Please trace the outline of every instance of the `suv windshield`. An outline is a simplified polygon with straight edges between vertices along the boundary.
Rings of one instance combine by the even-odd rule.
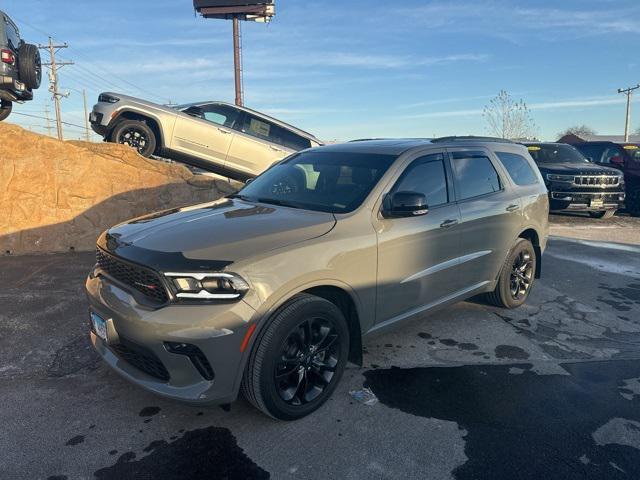
[[[590,163],[579,151],[570,145],[558,144],[531,144],[527,146],[530,154],[537,164],[550,163]]]
[[[307,151],[294,156],[272,167],[246,186],[237,194],[232,196],[253,201],[333,213],[345,213],[357,209],[397,157],[392,155],[311,151]]]

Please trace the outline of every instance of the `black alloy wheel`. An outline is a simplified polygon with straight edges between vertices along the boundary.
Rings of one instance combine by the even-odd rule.
[[[117,124],[111,135],[111,141],[117,143],[126,145],[132,147],[141,155],[145,157],[149,157],[156,151],[156,137],[153,131],[145,121],[135,120],[124,120]]]
[[[258,331],[247,361],[242,381],[242,393],[249,402],[271,417],[282,420],[295,420],[310,414],[322,406],[338,385],[348,359],[349,351],[349,327],[341,310],[329,300],[302,292],[294,296],[266,320],[266,325]]]
[[[486,300],[491,304],[503,308],[516,308],[524,304],[530,293],[534,282],[537,263],[536,252],[532,244],[528,239],[518,238],[508,255],[503,265],[494,290],[486,295]]]
[[[136,149],[140,153],[146,150],[148,143],[148,139],[145,132],[135,127],[130,127],[120,132],[118,139],[118,143],[124,144],[132,147]]]
[[[513,299],[519,301],[527,295],[531,286],[534,274],[532,256],[528,251],[522,250],[515,258],[512,266],[510,279],[511,281],[510,292]]]
[[[331,382],[335,374],[340,355],[339,345],[340,340],[332,319],[315,317],[305,320],[293,328],[283,343],[280,356],[275,366],[274,373],[274,379],[278,393],[281,399],[291,405],[302,405],[313,401],[320,395]]]

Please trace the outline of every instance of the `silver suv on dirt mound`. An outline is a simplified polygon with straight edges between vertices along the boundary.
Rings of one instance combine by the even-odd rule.
[[[214,202],[148,215],[108,229],[98,240],[96,265],[85,283],[91,310],[91,341],[104,360],[125,378],[160,395],[193,403],[229,403],[242,391],[251,403],[272,417],[290,420],[314,412],[334,391],[348,360],[362,364],[362,336],[482,293],[490,303],[511,309],[524,304],[541,269],[541,258],[547,239],[549,201],[543,180],[525,146],[503,141],[456,137],[440,139],[360,141],[305,150],[278,163],[233,195]]]
[[[14,102],[21,102],[33,100],[33,90],[38,89],[40,85],[42,72],[40,53],[36,45],[25,43],[20,37],[18,28],[6,13],[0,11],[0,121],[4,120],[10,115]]]
[[[173,107],[160,105],[137,98],[115,93],[102,93],[90,116],[91,127],[107,141],[128,145],[134,148],[142,155],[148,157],[154,154],[239,179],[245,179],[256,176],[278,161],[298,151],[321,145],[320,141],[312,135],[274,118],[248,108],[215,101],[186,104]]]

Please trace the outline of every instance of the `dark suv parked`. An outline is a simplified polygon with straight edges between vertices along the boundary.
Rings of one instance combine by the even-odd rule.
[[[13,102],[21,102],[33,99],[33,90],[39,88],[41,81],[41,62],[39,50],[36,45],[25,43],[20,37],[18,28],[8,15],[0,10],[0,121],[6,119],[12,111]]]
[[[628,212],[635,216],[640,216],[640,143],[617,143],[605,141],[587,142],[575,144],[575,147],[582,152],[585,157],[594,162],[600,165],[606,165],[620,170],[624,173],[626,188],[626,194],[625,205]]]
[[[543,180],[524,146],[504,141],[447,138],[432,140],[395,140],[363,141],[304,150],[276,164],[232,196],[214,202],[154,214],[112,227],[98,239],[96,265],[85,282],[91,310],[91,341],[106,363],[133,383],[164,396],[193,403],[229,403],[241,390],[250,402],[269,415],[282,419],[296,419],[314,411],[332,394],[348,360],[362,363],[362,336],[485,292],[490,303],[511,309],[524,304],[539,273],[548,233],[548,199]]]
[[[543,176],[549,192],[550,210],[555,211],[570,210],[568,211],[588,212],[593,218],[609,218],[613,216],[616,210],[620,208],[625,197],[624,190],[624,178],[618,170],[600,165],[595,165],[587,159],[575,148],[567,144],[555,143],[526,143],[529,152],[538,166]]]

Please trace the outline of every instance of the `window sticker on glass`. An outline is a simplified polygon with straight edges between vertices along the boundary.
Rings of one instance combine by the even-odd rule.
[[[268,137],[270,132],[270,126],[269,124],[253,118],[251,118],[250,123],[250,130],[256,134],[261,136]]]

